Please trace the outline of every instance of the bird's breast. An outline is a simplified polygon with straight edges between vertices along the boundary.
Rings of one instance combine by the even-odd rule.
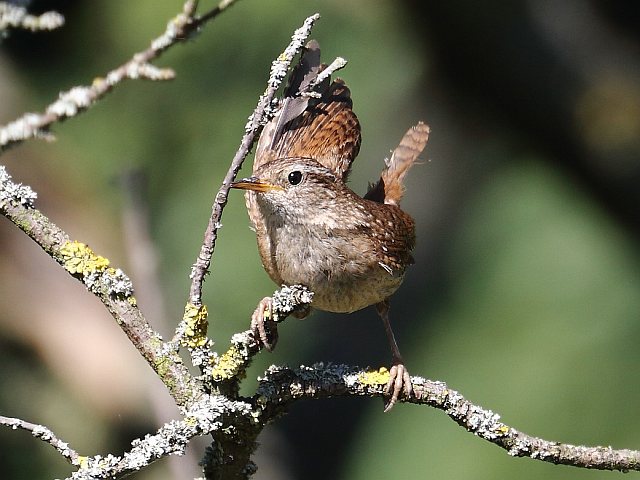
[[[314,291],[313,307],[322,310],[345,313],[356,311],[384,300],[394,293],[402,282],[405,265],[385,263],[385,247],[370,236],[335,229],[283,224],[276,228],[271,228],[272,243],[276,270],[282,282],[286,284],[302,284]]]

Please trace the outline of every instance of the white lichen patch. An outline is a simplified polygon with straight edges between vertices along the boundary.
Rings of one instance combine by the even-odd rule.
[[[11,181],[11,175],[7,173],[5,167],[0,165],[0,208],[5,206],[8,204],[17,205],[21,205],[27,208],[33,208],[35,199],[37,198],[37,193],[32,190],[29,186]]]

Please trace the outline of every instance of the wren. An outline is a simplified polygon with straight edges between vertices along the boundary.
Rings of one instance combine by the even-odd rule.
[[[312,307],[329,312],[350,313],[374,304],[382,319],[392,352],[392,366],[385,392],[388,397],[384,411],[392,408],[403,391],[408,398],[412,395],[411,379],[402,359],[389,322],[389,298],[401,285],[406,268],[414,262],[411,254],[415,241],[414,220],[398,206],[404,193],[403,178],[427,144],[430,127],[420,122],[408,131],[385,164],[379,180],[371,186],[364,198],[357,195],[346,184],[351,164],[358,153],[361,139],[359,122],[353,111],[349,90],[340,79],[316,81],[325,66],[320,64],[320,51],[317,42],[310,41],[292,74],[279,110],[263,130],[258,143],[251,177],[233,183],[231,187],[245,190],[249,216],[256,233],[259,252],[266,272],[277,285],[303,285],[314,292]],[[265,297],[252,316],[252,328],[256,340],[270,351],[276,343],[277,330],[269,315],[271,298]],[[297,316],[307,316],[308,310]]]

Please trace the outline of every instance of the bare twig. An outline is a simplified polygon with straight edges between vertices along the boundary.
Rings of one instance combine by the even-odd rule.
[[[35,31],[52,30],[61,27],[64,23],[64,17],[55,11],[49,11],[37,16],[28,14],[27,9],[23,7],[4,2],[0,2],[0,32],[11,28],[15,28]]]
[[[597,447],[578,446],[540,439],[519,431],[501,422],[498,414],[473,404],[456,391],[451,389],[443,382],[427,380],[421,377],[412,377],[415,397],[401,401],[432,406],[443,411],[467,431],[504,449],[512,456],[526,457],[547,462],[591,469],[627,471],[632,470],[640,471],[640,451],[624,449],[616,450],[610,447]],[[351,366],[319,363],[309,367],[303,366],[293,369],[286,367],[271,367],[261,380],[254,401],[265,406],[265,416],[273,418],[279,415],[294,401],[305,398],[323,398],[335,396],[384,396],[384,389],[389,377],[388,370],[369,371]]]
[[[49,105],[43,113],[27,113],[20,118],[0,128],[0,152],[31,138],[53,139],[48,130],[52,124],[71,118],[93,105],[124,80],[131,79],[166,80],[174,78],[175,74],[171,69],[154,67],[150,62],[158,57],[170,47],[187,39],[199,29],[205,22],[214,18],[238,0],[224,0],[215,8],[201,17],[195,16],[196,1],[188,0],[183,7],[183,11],[169,22],[163,34],[153,40],[147,49],[137,53],[127,62],[109,72],[103,77],[97,77],[90,86],[77,86],[65,92],[60,93],[58,100]]]
[[[4,425],[14,429],[22,429],[30,432],[36,438],[40,439],[54,447],[67,461],[73,465],[79,465],[79,456],[76,451],[69,447],[69,445],[61,440],[48,428],[42,425],[35,424],[16,418],[0,416],[0,425]]]
[[[213,203],[211,216],[205,232],[204,239],[200,252],[192,268],[191,275],[192,282],[190,290],[189,303],[196,306],[202,306],[202,285],[209,268],[214,249],[223,209],[227,202],[230,186],[252,146],[262,127],[273,113],[268,109],[272,104],[275,94],[285,77],[293,59],[300,50],[308,37],[314,24],[320,16],[316,14],[307,18],[301,27],[294,32],[292,40],[285,50],[272,64],[267,88],[261,97],[245,128],[245,134]]]

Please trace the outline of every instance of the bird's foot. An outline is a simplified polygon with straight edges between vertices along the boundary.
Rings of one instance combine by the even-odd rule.
[[[270,352],[274,349],[278,339],[277,324],[273,317],[272,308],[272,301],[271,297],[264,297],[259,303],[252,315],[251,324],[251,331],[256,342]]]
[[[390,395],[390,396],[385,403],[384,412],[389,412],[398,400],[402,391],[408,399],[413,393],[413,388],[408,370],[406,368],[403,363],[395,361],[389,372],[390,376],[384,390],[385,395]]]

